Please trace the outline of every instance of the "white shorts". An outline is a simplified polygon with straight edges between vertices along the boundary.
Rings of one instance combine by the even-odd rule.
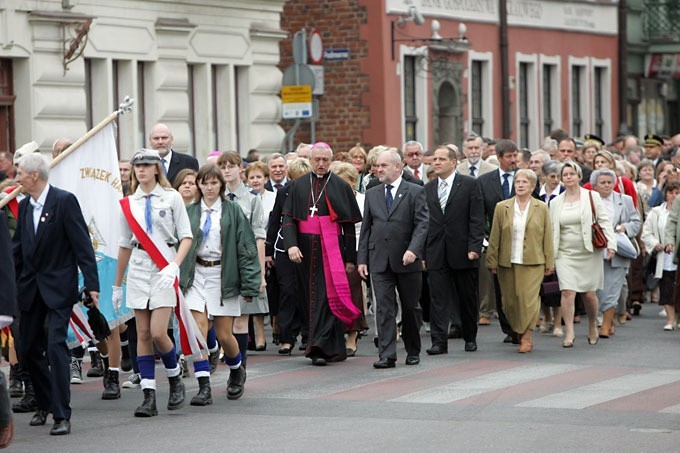
[[[154,263],[149,256],[144,250],[133,248],[128,268],[126,284],[126,306],[131,309],[147,309],[152,310],[163,307],[175,307],[176,303],[176,294],[173,288],[168,288],[160,291],[154,288],[160,278],[158,274],[160,270]]]
[[[185,300],[190,310],[201,312],[207,312],[210,317],[219,316],[228,316],[237,317],[241,315],[241,311],[238,296],[226,299],[221,299],[221,266],[205,267],[197,263],[195,269],[194,280],[192,285],[186,293]]]

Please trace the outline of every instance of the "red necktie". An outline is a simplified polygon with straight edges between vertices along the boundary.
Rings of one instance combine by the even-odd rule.
[[[415,169],[414,171],[414,175],[416,179],[420,179],[419,174],[419,173],[418,169]]]

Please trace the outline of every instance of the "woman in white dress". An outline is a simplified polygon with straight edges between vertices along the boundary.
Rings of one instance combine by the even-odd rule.
[[[553,227],[553,242],[555,250],[555,265],[561,292],[561,311],[565,326],[564,348],[572,348],[575,338],[573,322],[574,312],[574,301],[576,293],[582,293],[589,321],[588,340],[590,344],[596,344],[598,339],[597,318],[598,302],[595,291],[602,288],[604,283],[604,275],[601,251],[593,248],[591,226],[593,222],[590,198],[591,194],[595,209],[596,219],[604,231],[608,242],[605,254],[609,260],[614,256],[616,249],[615,236],[604,207],[598,193],[581,188],[579,184],[582,178],[582,172],[578,164],[568,161],[563,164],[560,174],[565,191],[553,199],[550,205],[551,220]]]

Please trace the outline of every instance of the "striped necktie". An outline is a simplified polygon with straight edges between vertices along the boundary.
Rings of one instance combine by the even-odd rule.
[[[442,212],[444,212],[448,198],[448,190],[447,186],[448,186],[447,182],[444,180],[442,180],[439,187],[439,202]]]

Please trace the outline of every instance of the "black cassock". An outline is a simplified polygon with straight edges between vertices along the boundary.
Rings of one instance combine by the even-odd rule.
[[[361,221],[361,214],[351,186],[339,177],[329,172],[321,177],[311,173],[293,181],[283,211],[283,220],[282,231],[286,250],[293,246],[299,247],[303,257],[302,261],[303,273],[307,284],[303,285],[305,301],[308,301],[310,326],[306,357],[320,357],[332,361],[340,361],[346,359],[346,350],[344,338],[346,327],[331,311],[326,292],[321,236],[317,234],[308,234],[300,233],[298,227],[300,221],[305,221],[312,213],[310,209],[316,208],[313,212],[314,216],[328,216],[341,227],[341,233],[338,237],[339,244],[344,263],[356,263],[356,240],[354,223]]]

